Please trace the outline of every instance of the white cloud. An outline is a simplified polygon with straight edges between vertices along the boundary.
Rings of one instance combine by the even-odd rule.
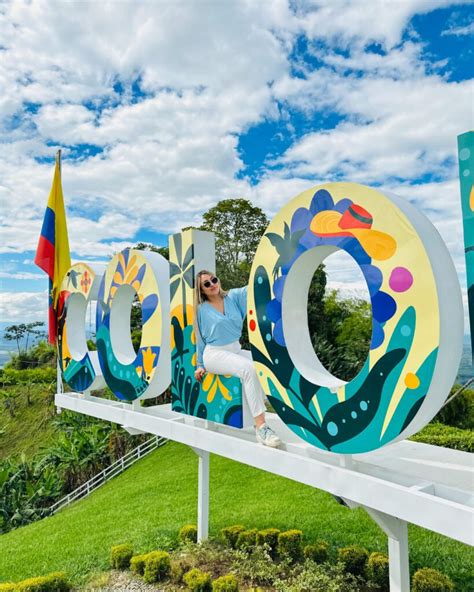
[[[0,307],[1,317],[4,321],[15,322],[22,322],[45,321],[47,316],[48,302],[48,297],[47,290],[43,292],[0,292]]]
[[[474,32],[474,23],[470,23],[470,24],[463,26],[452,27],[443,31],[441,34],[443,36],[450,35],[459,36],[472,35]]]

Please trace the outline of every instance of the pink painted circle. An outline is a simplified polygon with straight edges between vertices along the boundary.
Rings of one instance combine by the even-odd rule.
[[[395,267],[392,271],[389,280],[389,285],[391,289],[395,292],[405,292],[412,286],[413,282],[413,277],[410,271],[404,267]]]

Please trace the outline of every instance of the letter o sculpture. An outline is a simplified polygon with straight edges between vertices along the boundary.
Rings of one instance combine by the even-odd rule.
[[[170,382],[171,366],[170,358],[169,289],[169,264],[161,255],[156,253],[129,249],[125,249],[114,257],[108,266],[101,283],[98,296],[96,325],[97,329],[96,339],[100,365],[105,379],[109,387],[119,399],[129,401],[159,396]],[[130,316],[132,303],[136,293],[142,308],[142,336],[138,354],[133,348],[130,332]]]
[[[353,183],[330,183],[304,192],[285,205],[273,219],[258,247],[250,275],[247,319],[253,359],[262,385],[272,405],[281,418],[298,436],[319,448],[342,454],[364,453],[413,434],[429,421],[440,408],[455,379],[462,351],[463,313],[460,287],[451,258],[440,236],[428,219],[407,202],[395,196],[382,193],[376,189]],[[372,305],[372,337],[369,354],[361,371],[348,383],[330,374],[318,359],[311,342],[307,320],[308,291],[314,272],[326,257],[337,250],[343,250],[353,258],[365,277]]]
[[[69,268],[61,284],[58,311],[58,358],[61,371],[64,379],[71,388],[78,392],[105,387],[96,351],[88,351],[85,328],[85,320],[88,303],[96,298],[101,276],[91,267],[84,263],[76,263]]]

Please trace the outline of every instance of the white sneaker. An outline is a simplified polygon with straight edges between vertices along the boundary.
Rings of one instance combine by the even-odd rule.
[[[281,444],[281,440],[271,428],[267,424],[263,424],[260,428],[256,428],[256,438],[258,442],[266,446],[273,447],[277,447]]]

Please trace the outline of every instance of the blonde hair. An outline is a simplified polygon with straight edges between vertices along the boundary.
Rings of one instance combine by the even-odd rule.
[[[198,272],[195,277],[194,292],[194,305],[193,326],[197,342],[197,335],[200,330],[198,324],[198,310],[200,305],[209,299],[206,296],[202,291],[201,286],[201,282],[200,280],[202,275],[216,276],[212,271],[202,269]],[[219,295],[223,297],[227,296],[228,291],[221,289],[223,288],[219,285],[220,288]]]

